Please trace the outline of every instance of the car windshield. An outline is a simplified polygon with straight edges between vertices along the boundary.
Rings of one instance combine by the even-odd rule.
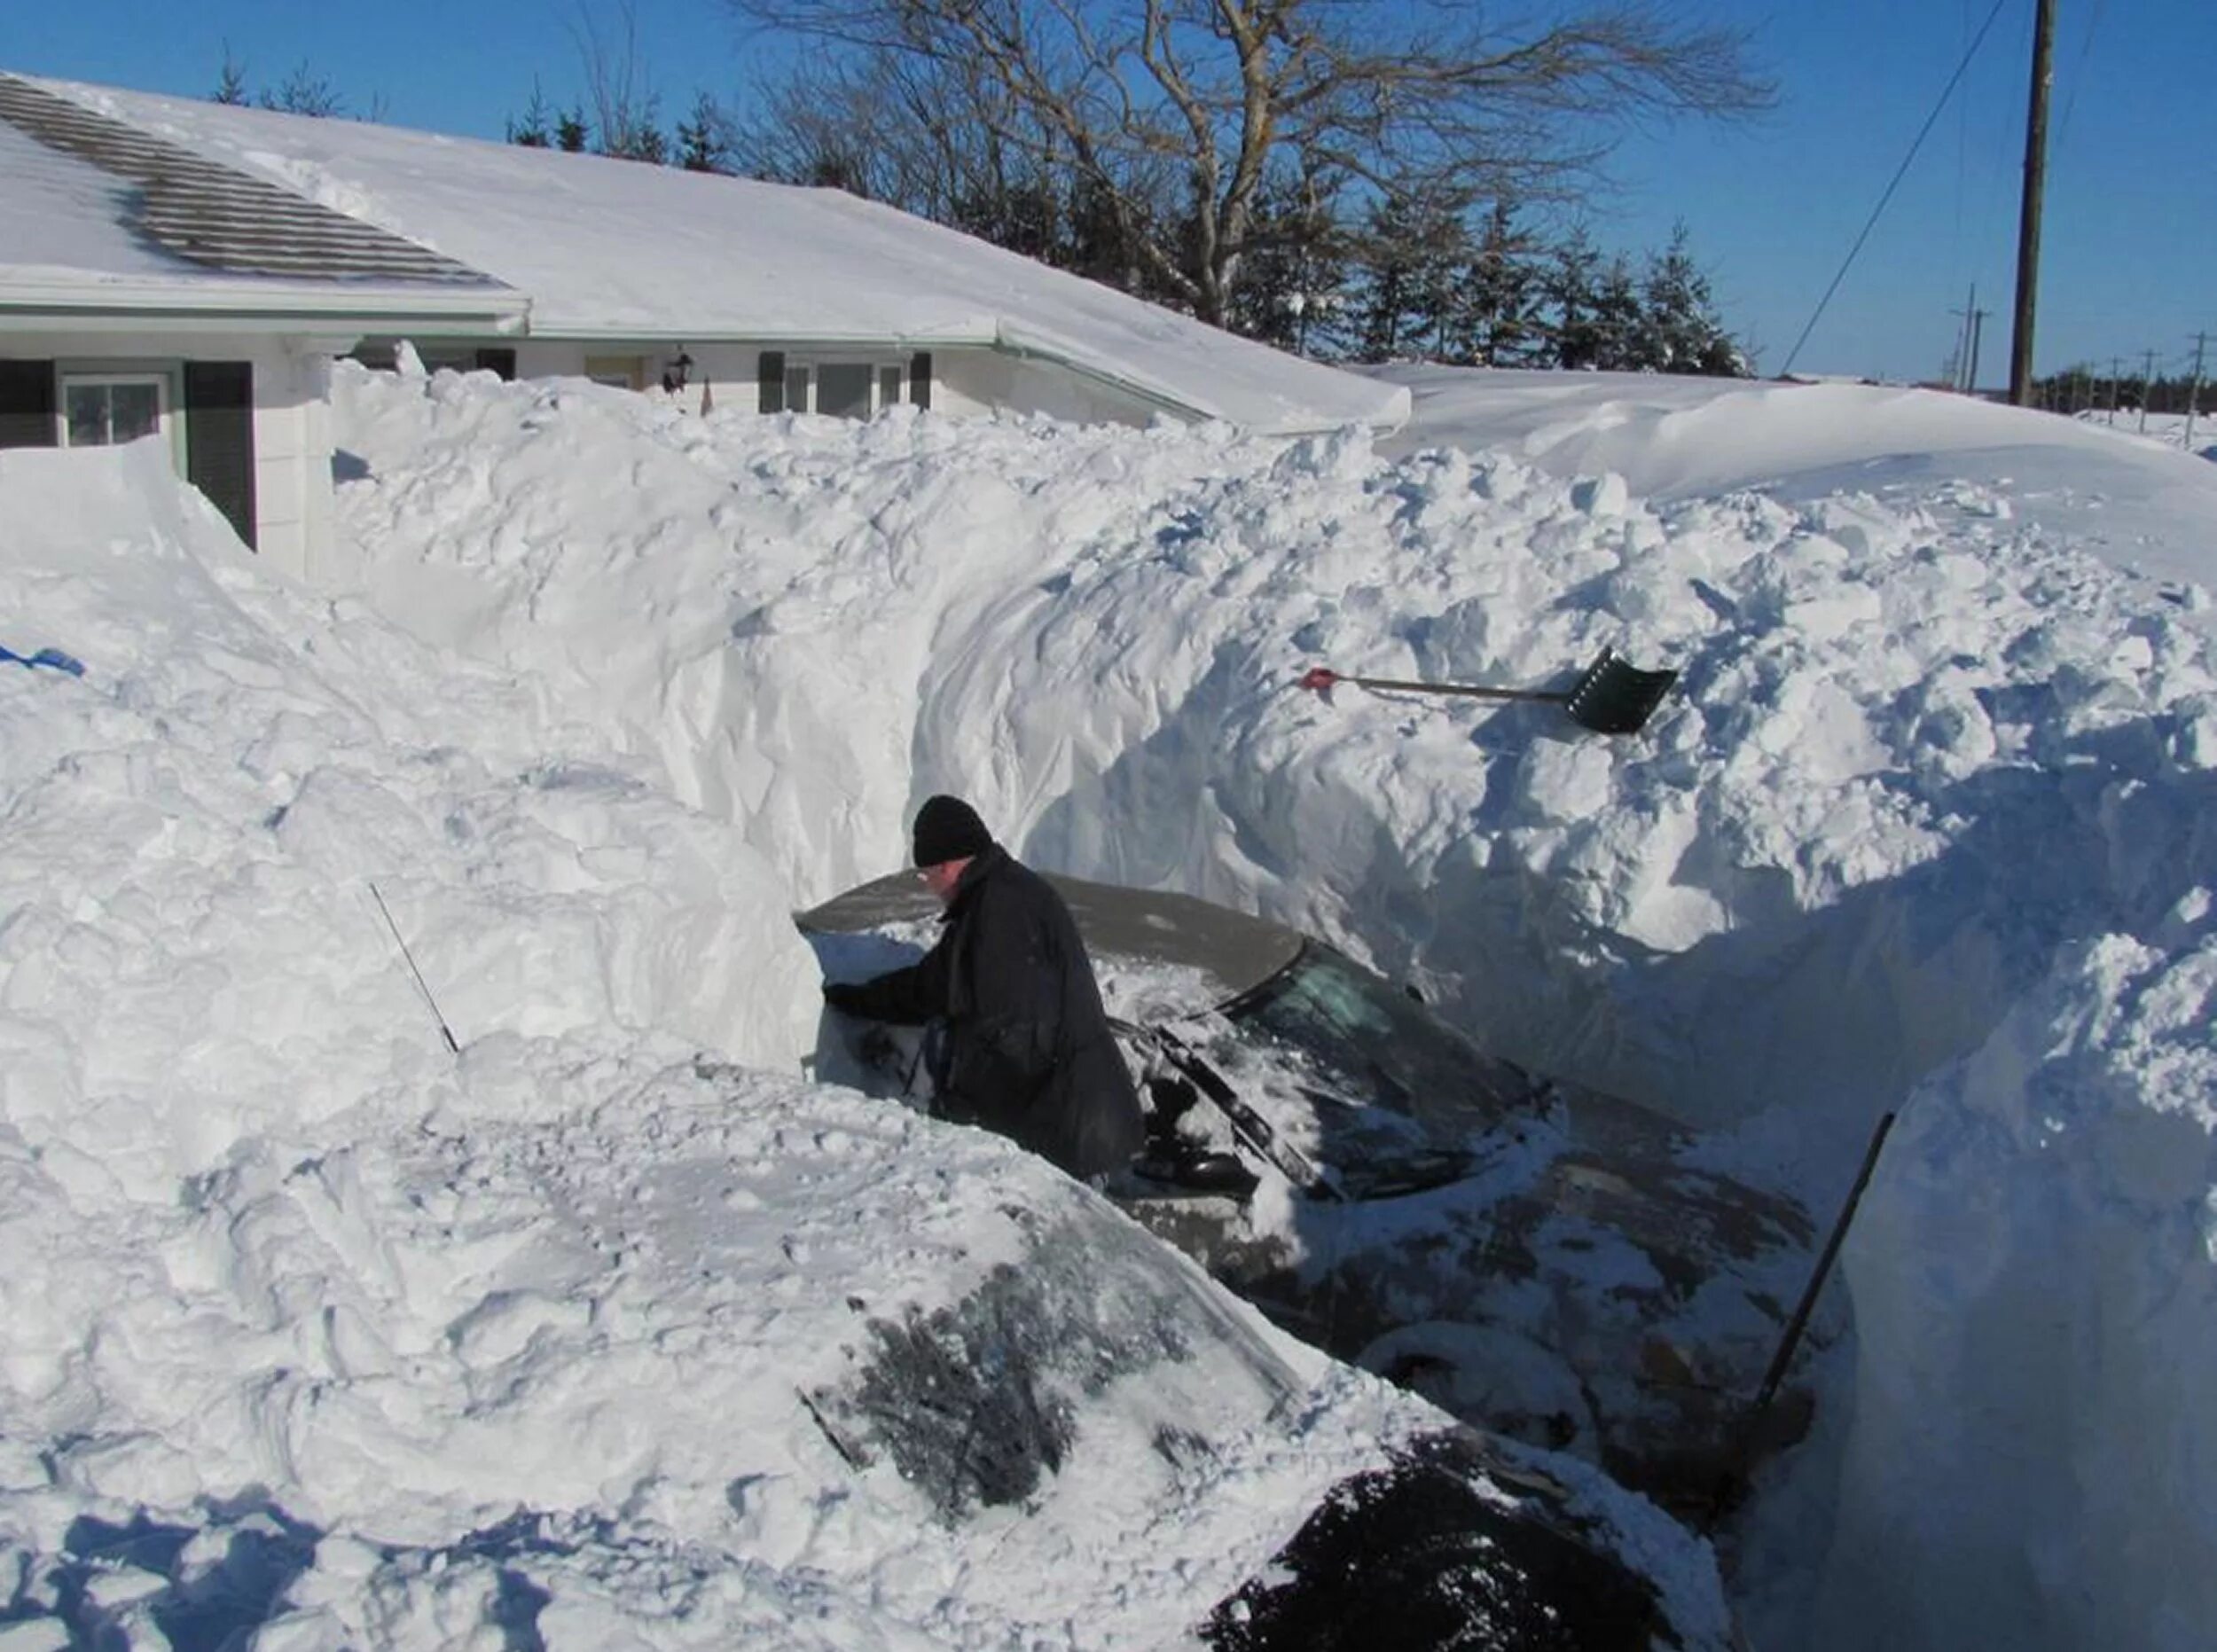
[[[1097,1443],[1114,1436],[1152,1441],[1173,1466],[1199,1464],[1303,1392],[1303,1380],[1253,1327],[1161,1244],[1101,1204],[1077,1203],[1046,1214],[1013,1202],[999,1209],[1018,1238],[1017,1249],[958,1299],[928,1311],[913,1303],[862,1311],[846,1379],[804,1394],[811,1416],[849,1464],[861,1469],[884,1455],[930,1499],[940,1520],[957,1525],[981,1509],[1032,1499],[1092,1429]]]
[[[1511,1117],[1536,1110],[1538,1088],[1523,1069],[1482,1053],[1413,998],[1327,945],[1311,940],[1292,964],[1223,1011],[1251,1043],[1257,1035],[1298,1070],[1301,1093],[1310,1104],[1338,1116],[1318,1119],[1317,1146],[1342,1184],[1414,1176],[1420,1185],[1458,1173],[1477,1139]]]

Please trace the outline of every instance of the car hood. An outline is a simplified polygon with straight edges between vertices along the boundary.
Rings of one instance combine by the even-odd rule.
[[[1137,889],[1046,873],[1071,911],[1099,976],[1110,1012],[1128,1021],[1150,1022],[1203,1014],[1256,988],[1293,960],[1305,943],[1298,931],[1180,893]],[[940,905],[913,871],[883,875],[795,916],[803,932],[834,935],[931,925],[940,915]]]

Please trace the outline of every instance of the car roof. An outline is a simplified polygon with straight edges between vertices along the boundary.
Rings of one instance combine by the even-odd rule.
[[[1140,889],[1048,873],[1041,874],[1064,896],[1088,951],[1094,958],[1127,959],[1197,970],[1222,986],[1220,1002],[1244,993],[1281,971],[1299,954],[1306,942],[1299,931],[1203,899],[1171,891]],[[939,904],[912,870],[873,879],[795,917],[802,929],[827,933],[855,933],[892,924],[921,922],[938,916]]]

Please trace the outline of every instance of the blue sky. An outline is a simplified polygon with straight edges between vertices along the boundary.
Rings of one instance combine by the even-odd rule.
[[[1618,186],[1588,215],[1598,243],[1637,253],[1661,244],[1683,218],[1730,325],[1758,346],[1765,371],[1779,370],[1993,4],[1993,0],[1711,0],[1705,16],[1756,30],[1759,59],[1780,83],[1779,108],[1752,124],[1636,132],[1623,144],[1612,169]],[[2158,369],[2184,370],[2197,330],[2217,332],[2217,6],[2205,0],[2059,0],[2035,370],[2121,358],[2134,373],[2151,349]],[[582,87],[578,0],[385,0],[374,6],[302,5],[298,0],[104,0],[75,7],[16,2],[0,8],[0,67],[191,96],[214,89],[227,46],[255,83],[276,83],[303,61],[349,101],[395,123],[495,138],[538,84],[558,106]],[[2033,0],[2004,0],[2001,17],[1795,364],[1798,370],[1930,378],[1943,371],[1972,284],[1986,317],[1980,381],[2005,383]],[[740,35],[717,0],[636,0],[639,53],[673,118],[703,89],[729,99],[744,78]]]

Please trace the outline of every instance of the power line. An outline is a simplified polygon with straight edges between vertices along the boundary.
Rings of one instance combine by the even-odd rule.
[[[1901,162],[1826,291],[1781,370],[1782,376],[1790,370],[1908,169],[1917,153],[2008,0],[1997,0],[1924,121]]]
[[[2078,90],[2096,35],[2106,6],[2106,0],[2096,0],[2089,15],[2085,35],[2081,42],[2077,63],[2072,71],[2071,91],[2067,97],[2056,135],[2057,146],[2061,147],[2068,133]]]

